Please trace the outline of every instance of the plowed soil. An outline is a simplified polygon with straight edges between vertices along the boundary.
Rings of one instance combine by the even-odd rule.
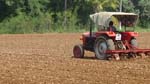
[[[150,84],[150,58],[142,58],[132,59],[117,61],[107,61],[99,60],[95,59],[94,54],[90,52],[86,52],[85,54],[85,58],[81,59],[73,58],[72,49],[75,44],[79,44],[81,43],[79,39],[79,38],[81,34],[80,33],[60,34],[54,33],[52,34],[34,34],[20,35],[22,34],[14,35],[0,35],[0,84]],[[138,47],[145,48],[150,48],[150,33],[141,33],[139,37],[137,39],[140,46]]]

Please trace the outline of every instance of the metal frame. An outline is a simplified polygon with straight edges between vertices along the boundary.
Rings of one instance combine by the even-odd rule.
[[[135,47],[134,47],[131,45],[130,45],[126,40],[124,45],[127,46],[128,50],[107,50],[106,53],[109,54],[127,54],[131,53],[136,54],[143,53],[147,55],[149,55],[150,53],[150,49],[139,49]]]

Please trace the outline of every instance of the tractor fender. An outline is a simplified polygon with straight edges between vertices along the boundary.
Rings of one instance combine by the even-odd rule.
[[[129,41],[133,38],[137,37],[138,35],[138,33],[136,32],[124,32],[122,33],[124,37],[124,40],[128,40]]]

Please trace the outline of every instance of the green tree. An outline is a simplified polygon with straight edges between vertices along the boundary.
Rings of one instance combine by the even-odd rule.
[[[111,7],[113,9],[117,9],[119,6],[119,1],[117,0],[86,0],[89,1],[92,5],[93,7],[95,12],[97,12],[105,10],[105,8],[110,8]]]
[[[123,0],[123,12],[135,12],[135,7],[132,1],[130,0]]]
[[[139,3],[138,7],[139,5],[140,14],[140,18],[141,26],[148,27],[146,28],[150,27],[150,1],[148,0],[140,0]]]

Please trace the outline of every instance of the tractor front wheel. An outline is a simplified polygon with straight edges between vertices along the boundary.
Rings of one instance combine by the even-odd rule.
[[[73,49],[73,54],[75,58],[83,58],[84,56],[84,50],[83,45],[79,44],[81,45],[75,45]]]

